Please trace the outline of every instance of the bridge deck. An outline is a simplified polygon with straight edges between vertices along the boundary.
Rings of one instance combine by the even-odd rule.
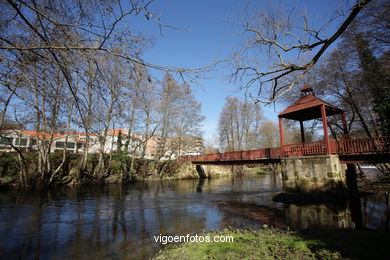
[[[188,157],[186,159],[190,160],[195,164],[224,164],[228,165],[247,164],[260,164],[279,163],[281,158],[314,155],[326,155],[326,147],[325,142],[313,142],[311,143],[289,145],[284,145],[283,147],[265,148],[254,150],[250,150],[230,152],[210,154]],[[349,139],[338,141],[331,141],[331,154],[339,154],[341,162],[350,163],[371,163],[390,162],[390,137],[374,137],[372,138]]]

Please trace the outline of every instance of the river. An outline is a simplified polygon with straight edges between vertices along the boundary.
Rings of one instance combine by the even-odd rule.
[[[250,175],[198,180],[184,180],[138,183],[126,185],[85,186],[74,188],[65,187],[48,190],[44,192],[20,193],[12,191],[0,192],[0,258],[47,259],[59,258],[84,259],[100,259],[104,258],[123,259],[148,259],[158,252],[164,245],[155,242],[154,236],[163,235],[179,235],[194,234],[212,230],[220,230],[226,227],[260,228],[265,225],[291,229],[324,227],[339,228],[355,228],[355,224],[351,212],[351,203],[309,205],[299,206],[273,202],[272,197],[282,191],[281,176],[270,174],[267,175]],[[379,230],[389,230],[390,205],[387,193],[377,193],[360,199],[360,216],[364,227]]]

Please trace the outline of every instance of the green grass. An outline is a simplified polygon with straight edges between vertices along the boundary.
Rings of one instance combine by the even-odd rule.
[[[226,235],[234,237],[234,243],[189,243],[169,245],[153,258],[156,259],[385,259],[388,255],[388,245],[390,245],[390,234],[365,230],[321,230],[297,232],[295,231],[285,231],[274,229],[246,230],[226,229],[221,232],[214,232],[203,234],[211,236],[218,235]]]

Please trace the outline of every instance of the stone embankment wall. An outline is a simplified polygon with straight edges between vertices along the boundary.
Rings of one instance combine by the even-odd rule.
[[[222,166],[208,165],[204,165],[202,166],[206,174],[206,177],[210,178],[215,177],[231,175],[235,172],[234,171],[233,167],[229,166]]]
[[[228,176],[234,174],[233,168],[230,166],[200,165],[196,166],[190,162],[186,162],[184,163],[179,163],[178,166],[173,169],[168,170],[162,177],[156,173],[148,175],[150,176],[145,180],[162,179],[166,180],[181,179],[191,179],[206,178],[210,178],[222,176]]]
[[[284,158],[281,162],[281,166],[283,182],[284,187],[286,191],[313,192],[323,192],[342,193],[346,188],[346,165],[341,163],[337,155],[321,155],[319,156],[308,156]]]

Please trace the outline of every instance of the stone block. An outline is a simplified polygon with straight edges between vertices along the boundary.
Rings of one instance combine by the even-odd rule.
[[[323,192],[334,191],[337,193],[342,192],[345,186],[345,173],[346,165],[341,164],[337,155],[321,155],[319,156],[305,156],[284,158],[281,163],[282,177],[284,187],[288,187],[289,191],[294,190],[298,191],[311,192],[319,191]]]

